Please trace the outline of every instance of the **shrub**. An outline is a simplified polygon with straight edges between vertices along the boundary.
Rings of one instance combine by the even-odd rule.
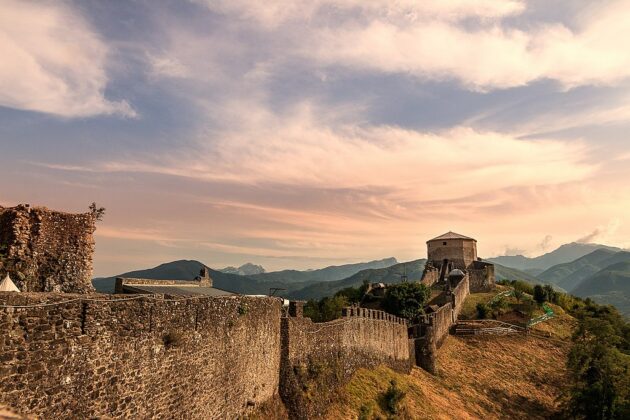
[[[399,405],[405,396],[405,392],[400,389],[397,385],[396,380],[391,380],[389,387],[383,395],[384,409],[389,413],[393,414],[397,414],[400,409]]]
[[[515,290],[523,291],[521,292],[531,295],[533,295],[534,291],[534,286],[524,281],[520,280],[516,280],[511,283],[511,285]]]
[[[491,311],[487,304],[483,303],[478,303],[476,306],[477,313],[477,317],[480,319],[486,319]]]

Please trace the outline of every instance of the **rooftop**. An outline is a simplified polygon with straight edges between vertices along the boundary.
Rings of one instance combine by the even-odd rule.
[[[428,242],[444,240],[451,240],[455,239],[464,240],[469,240],[476,241],[475,239],[450,231],[446,233],[435,238],[429,240]]]
[[[210,296],[225,296],[234,295],[234,293],[220,289],[212,287],[211,283],[203,281],[164,280],[128,278],[116,278],[116,293],[139,294],[157,294],[187,296],[201,295]]]

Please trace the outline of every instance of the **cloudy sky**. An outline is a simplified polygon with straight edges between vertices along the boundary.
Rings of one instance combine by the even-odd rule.
[[[625,217],[630,209],[630,1],[584,0],[125,0],[38,1],[0,0],[0,204],[7,206],[23,202],[74,212],[85,211],[92,200],[108,209],[97,231],[96,275],[108,275],[182,258],[198,259],[215,268],[252,261],[269,269],[308,268],[394,256],[401,261],[425,257],[425,240],[451,229],[478,239],[481,256],[521,253],[532,256],[577,239],[630,247],[630,225]]]

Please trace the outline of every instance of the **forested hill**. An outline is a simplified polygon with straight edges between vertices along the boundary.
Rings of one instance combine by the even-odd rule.
[[[426,263],[426,259],[420,259],[418,260],[396,264],[390,267],[384,268],[363,270],[345,279],[332,282],[319,282],[289,293],[289,297],[295,299],[319,299],[326,296],[331,296],[344,288],[361,286],[364,282],[375,283],[381,282],[386,283],[397,283],[401,282],[402,276],[406,274],[409,281],[416,281],[420,280]]]

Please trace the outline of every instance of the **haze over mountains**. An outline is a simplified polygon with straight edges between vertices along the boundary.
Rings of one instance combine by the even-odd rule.
[[[540,257],[530,258],[523,256],[504,256],[486,259],[495,264],[496,280],[522,280],[533,284],[544,283],[581,297],[590,297],[599,303],[612,304],[625,314],[630,316],[630,252],[606,245],[570,243]],[[358,287],[365,281],[370,282],[399,283],[406,274],[410,282],[420,280],[426,260],[422,259],[400,263],[393,257],[368,262],[326,267],[321,269],[301,271],[295,270],[285,270],[267,273],[262,266],[248,263],[238,267],[229,267],[219,270],[209,269],[215,287],[237,293],[252,294],[268,294],[271,288],[278,288],[280,295],[295,299],[319,299],[326,296],[330,296],[347,287]],[[204,265],[200,261],[181,260],[163,264],[153,268],[125,273],[118,276],[162,279],[193,279]],[[116,276],[107,278],[96,278],[93,283],[99,292],[113,293]]]

